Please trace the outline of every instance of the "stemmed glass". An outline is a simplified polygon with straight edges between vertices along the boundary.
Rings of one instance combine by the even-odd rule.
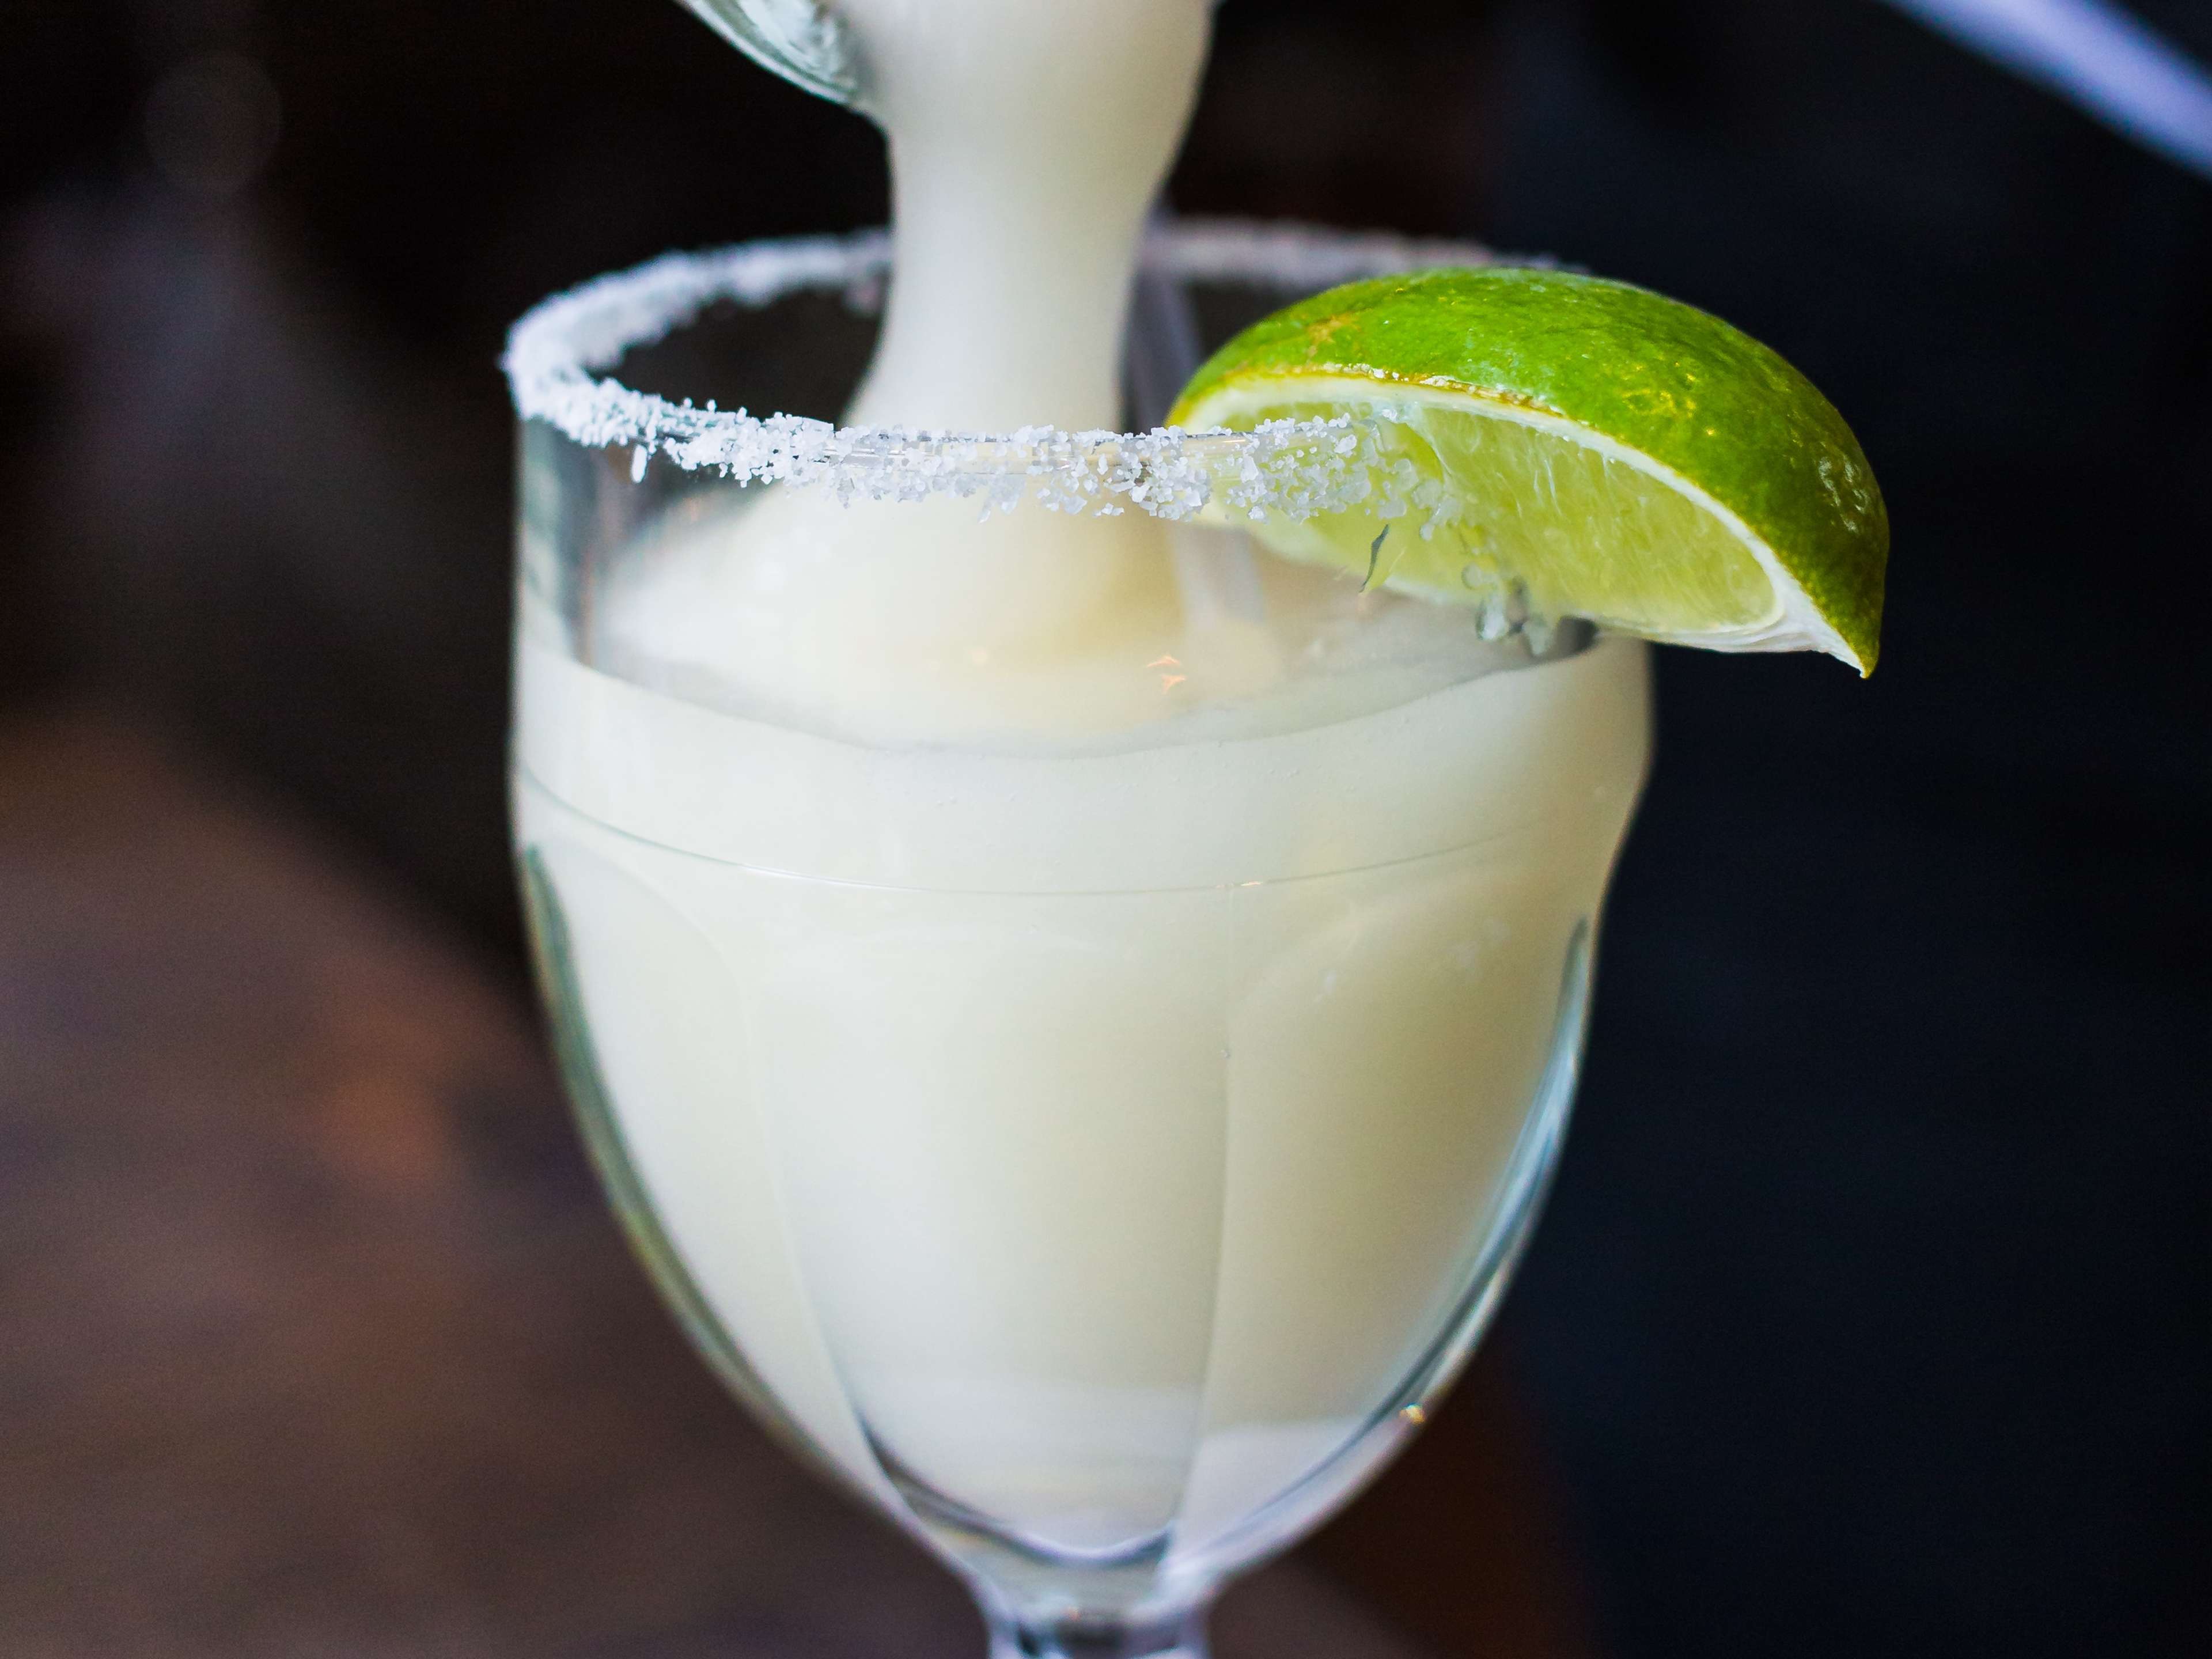
[[[640,1252],[703,1354],[762,1419],[951,1563],[976,1590],[1000,1656],[1201,1654],[1203,1609],[1223,1580],[1310,1529],[1407,1442],[1472,1351],[1528,1236],[1559,1147],[1577,1072],[1600,901],[1648,760],[1644,647],[1582,628],[1506,629],[1499,606],[1436,607],[1257,554],[1237,524],[1333,508],[1389,485],[1358,428],[1316,424],[1249,434],[921,434],[834,425],[871,349],[888,245],[873,234],[672,257],[545,302],[516,327],[507,362],[522,422],[514,798],[518,853],[564,1075],[606,1185]],[[740,625],[707,601],[641,614],[631,599],[705,534],[794,489],[866,502],[893,537],[908,514],[1155,512],[1173,523],[1176,617],[1192,644],[1135,665],[1170,702],[1123,728],[904,741],[856,732],[805,702],[775,707],[700,671],[698,641]],[[1480,249],[1299,230],[1186,223],[1150,237],[1147,281],[1203,344],[1291,300],[1356,276],[1485,258]],[[1260,678],[1179,685],[1226,638],[1272,653]]]

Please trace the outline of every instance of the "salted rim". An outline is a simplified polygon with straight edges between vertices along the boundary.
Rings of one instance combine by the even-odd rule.
[[[757,307],[797,291],[839,291],[857,310],[878,310],[891,261],[889,234],[875,229],[850,234],[761,240],[702,252],[670,254],[544,300],[511,330],[503,362],[519,416],[544,421],[586,448],[630,447],[635,478],[658,456],[686,471],[711,470],[736,481],[830,485],[842,499],[921,500],[933,495],[987,496],[986,509],[1010,507],[1029,493],[1055,510],[1117,514],[1129,503],[1162,518],[1184,520],[1215,502],[1255,520],[1279,513],[1293,520],[1351,505],[1370,492],[1371,428],[1353,417],[1267,422],[1249,431],[1068,432],[1045,425],[994,434],[850,426],[778,413],[763,416],[641,393],[603,374],[628,351],[660,340],[720,300]],[[1184,220],[1153,229],[1140,252],[1140,274],[1183,281],[1239,281],[1299,296],[1361,277],[1496,262],[1480,244],[1224,220]]]

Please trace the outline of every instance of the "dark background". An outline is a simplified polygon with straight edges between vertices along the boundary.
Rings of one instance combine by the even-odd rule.
[[[1557,1469],[1613,1655],[2177,1655],[2205,1652],[2212,1285],[2205,1068],[2212,805],[2203,630],[2212,544],[2212,189],[1868,0],[1613,0],[1507,4],[1231,0],[1174,199],[1181,208],[1473,236],[1651,284],[1729,316],[1797,362],[1852,420],[1887,490],[1896,537],[1883,664],[1866,684],[1831,662],[1661,653],[1660,763],[1617,884],[1587,1085],[1559,1189],[1502,1328]],[[0,0],[0,711],[87,694],[151,713],[315,816],[511,964],[519,959],[501,803],[510,428],[495,362],[507,323],[544,293],[669,248],[879,221],[885,179],[873,130],[747,65],[667,1]],[[2212,60],[2212,10],[2185,0],[2136,7]]]

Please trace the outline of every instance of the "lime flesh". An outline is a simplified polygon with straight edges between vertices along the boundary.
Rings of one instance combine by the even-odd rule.
[[[1294,522],[1279,515],[1249,526],[1274,552],[1345,568],[1364,580],[1447,602],[1520,605],[1542,617],[1582,617],[1626,633],[1723,650],[1820,649],[1869,672],[1877,654],[1888,520],[1869,466],[1846,423],[1809,381],[1771,350],[1711,315],[1633,286],[1571,273],[1491,266],[1351,283],[1276,314],[1237,337],[1198,372],[1169,418],[1185,428],[1248,428],[1263,421],[1352,415],[1372,437],[1369,494],[1350,507]]]

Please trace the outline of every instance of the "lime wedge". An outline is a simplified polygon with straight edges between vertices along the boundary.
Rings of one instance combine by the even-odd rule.
[[[1246,330],[1200,368],[1169,417],[1179,428],[1246,429],[1267,420],[1352,415],[1373,435],[1370,494],[1352,507],[1294,523],[1279,514],[1249,527],[1278,554],[1340,566],[1374,583],[1437,599],[1498,607],[1511,603],[1547,619],[1578,616],[1623,632],[1721,650],[1820,649],[1869,673],[1878,647],[1888,529],[1885,505],[1859,444],[1827,399],[1778,355],[1712,315],[1629,284],[1555,270],[1491,266],[1356,282],[1300,303]]]

